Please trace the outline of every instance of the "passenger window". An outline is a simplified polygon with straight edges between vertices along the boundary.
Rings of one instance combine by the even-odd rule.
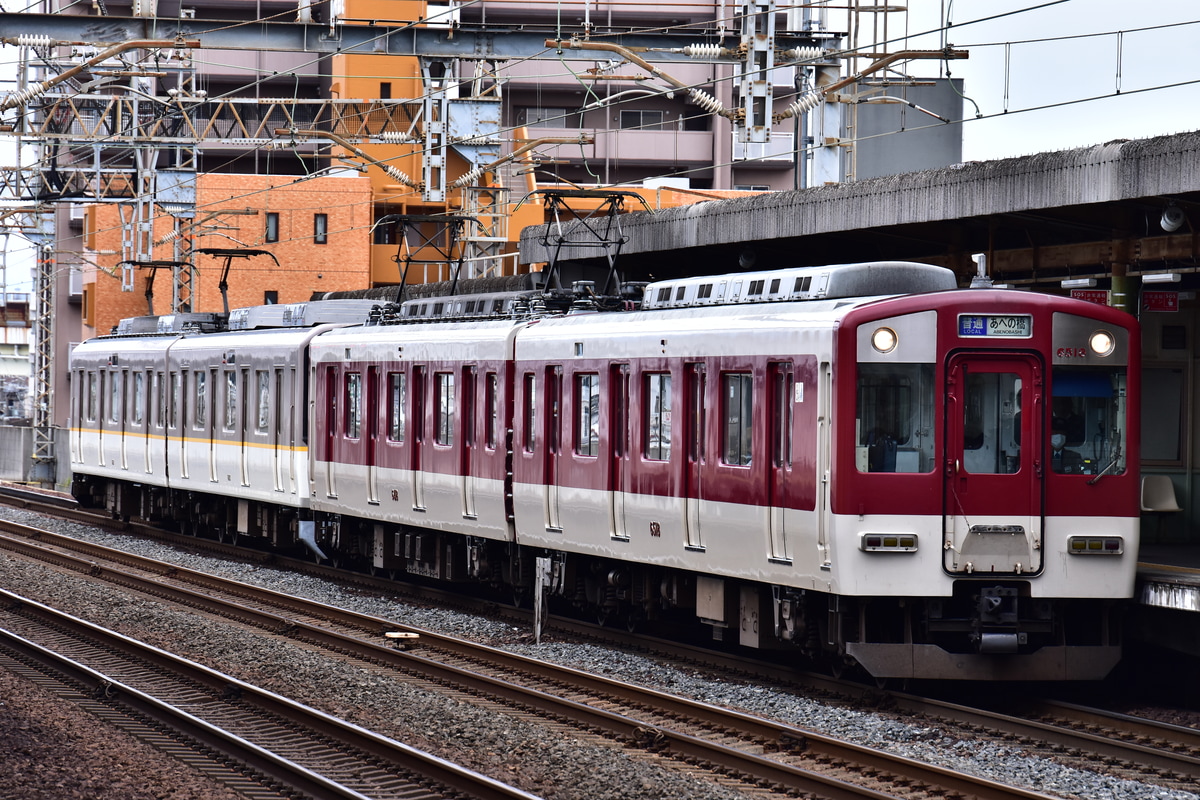
[[[224,426],[226,430],[230,431],[235,430],[237,421],[237,373],[233,370],[225,372],[225,405]]]
[[[260,369],[256,374],[256,379],[258,403],[257,423],[256,430],[260,433],[268,433],[270,416],[270,389],[269,372]]]
[[[646,459],[659,460],[670,460],[672,414],[671,407],[671,376],[668,372],[647,374],[645,383],[646,395],[645,417],[646,421],[646,432],[643,452]]]
[[[486,377],[486,409],[487,417],[486,446],[490,449],[496,449],[498,441],[499,418],[498,377],[496,373],[488,373]]]
[[[194,375],[194,385],[195,427],[199,429],[205,428],[207,421],[207,407],[208,409],[206,380],[207,376],[205,372],[197,371]]]
[[[134,424],[141,425],[144,417],[145,376],[142,372],[134,373],[134,381],[131,414]]]
[[[166,425],[166,412],[167,408],[166,395],[166,383],[163,372],[159,372],[155,374],[155,386],[157,409],[156,408],[157,427],[162,428]]]
[[[435,401],[437,417],[437,426],[435,432],[435,444],[451,446],[454,442],[455,408],[455,377],[453,373],[445,372],[435,373]]]
[[[120,382],[121,373],[114,371],[108,372],[109,384],[109,403],[108,407],[109,415],[109,421],[112,423],[118,423],[120,419],[121,403]]]
[[[345,390],[345,416],[344,431],[347,438],[356,439],[360,437],[361,415],[361,373],[348,373],[346,377]]]
[[[523,380],[524,388],[523,394],[524,410],[523,416],[524,426],[524,451],[533,452],[535,448],[536,436],[535,424],[536,420],[536,404],[535,393],[536,383],[534,373],[526,373]]]
[[[90,371],[87,375],[87,403],[86,416],[88,420],[94,422],[97,418],[98,399],[99,395],[98,382],[98,374]]]
[[[723,400],[722,416],[723,424],[723,463],[731,465],[748,466],[752,462],[753,376],[749,373],[727,373],[722,376]]]
[[[597,456],[599,440],[599,375],[595,373],[576,374],[576,395],[574,428],[576,432],[575,452],[580,455]]]
[[[389,394],[388,403],[388,436],[391,441],[398,442],[404,442],[406,427],[406,373],[389,373],[388,380],[388,390]]]
[[[934,375],[932,364],[865,364],[860,364],[857,391],[857,465],[860,472],[929,473],[935,466],[933,447]],[[970,449],[976,442],[964,442],[965,449]]]

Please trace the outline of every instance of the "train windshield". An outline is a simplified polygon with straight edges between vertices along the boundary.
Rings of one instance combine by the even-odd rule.
[[[1126,469],[1126,370],[1122,367],[1115,368],[1059,366],[1054,368],[1052,375],[1050,461],[1053,472],[1072,474],[1121,474]]]
[[[928,473],[934,469],[934,369],[932,364],[881,364],[861,363],[859,367],[857,398],[857,466],[861,472]]]

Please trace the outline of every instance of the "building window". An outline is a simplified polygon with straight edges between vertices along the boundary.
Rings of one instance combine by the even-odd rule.
[[[518,110],[518,123],[531,127],[570,127],[567,117],[569,113],[568,109],[564,107],[527,107]]]
[[[624,110],[620,112],[619,123],[621,129],[634,129],[646,131],[657,131],[666,130],[666,112],[662,110]]]
[[[319,244],[327,244],[328,240],[328,216],[324,213],[318,213],[314,215],[314,243]]]
[[[264,304],[267,305],[278,304],[278,291],[274,290],[264,291]]]
[[[279,216],[278,212],[268,212],[266,216],[266,222],[265,241],[270,243],[279,241]]]
[[[392,95],[392,86],[391,82],[380,82],[379,99],[391,99]]]

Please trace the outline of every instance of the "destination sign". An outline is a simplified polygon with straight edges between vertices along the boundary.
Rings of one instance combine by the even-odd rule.
[[[1032,317],[1028,315],[960,315],[958,319],[958,333],[960,337],[985,337],[1028,338],[1032,336]]]

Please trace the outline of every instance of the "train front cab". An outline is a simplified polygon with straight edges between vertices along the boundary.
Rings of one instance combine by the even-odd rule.
[[[837,411],[837,426],[832,501],[835,550],[829,568],[836,598],[829,619],[828,641],[877,677],[1054,680],[1102,679],[1120,659],[1119,600],[1132,596],[1137,556],[1137,393],[1129,386],[1139,373],[1137,329],[1132,317],[1111,309],[1046,296],[994,291],[905,298],[868,306],[849,315],[840,335]]]

